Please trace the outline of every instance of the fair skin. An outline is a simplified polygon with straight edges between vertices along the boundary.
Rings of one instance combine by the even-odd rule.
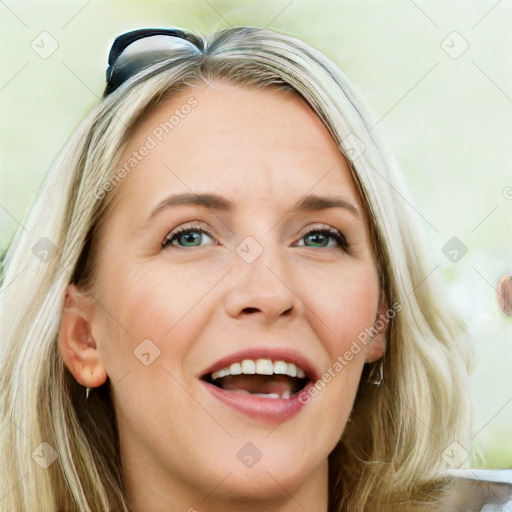
[[[249,416],[214,397],[199,376],[219,359],[242,350],[267,348],[292,350],[310,362],[318,377],[386,310],[380,298],[376,265],[363,208],[347,164],[322,122],[302,100],[286,91],[245,89],[218,80],[205,88],[190,87],[156,108],[139,124],[121,158],[122,163],[145,143],[149,134],[193,95],[198,105],[152,150],[116,188],[115,199],[100,232],[99,261],[94,288],[87,293],[73,285],[68,288],[59,338],[61,356],[79,383],[92,388],[109,382],[118,423],[123,475],[132,511],[267,511],[286,512],[327,511],[327,458],[341,436],[353,405],[364,363],[378,360],[385,351],[385,332],[380,332],[297,414],[277,422]],[[219,210],[192,203],[163,208],[154,216],[154,209],[171,195],[192,192],[222,195],[233,203],[232,210]],[[296,202],[311,194],[342,198],[351,206],[311,210],[291,211]],[[249,264],[236,249],[249,236],[262,248],[262,253]],[[250,468],[236,455],[248,442],[256,446],[262,458]],[[348,251],[332,235],[306,231],[331,227],[340,231],[349,245]],[[135,355],[138,346],[146,339],[144,353],[161,354],[146,366]],[[209,234],[194,232],[173,237],[173,229],[184,226],[204,230]]]

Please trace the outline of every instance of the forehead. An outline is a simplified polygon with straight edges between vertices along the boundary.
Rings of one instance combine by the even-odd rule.
[[[208,85],[203,84],[189,87],[154,108],[137,126],[121,157],[117,168],[127,167],[130,162],[134,165],[129,174],[117,187],[115,202],[124,203],[144,210],[170,193],[210,192],[225,195],[239,201],[265,202],[269,206],[285,206],[308,193],[333,195],[338,193],[360,205],[360,201],[348,164],[324,124],[304,100],[297,94],[274,88],[240,87],[224,81],[215,81]]]

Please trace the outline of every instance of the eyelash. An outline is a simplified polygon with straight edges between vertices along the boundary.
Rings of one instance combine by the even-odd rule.
[[[178,228],[168,234],[163,241],[162,246],[164,248],[171,246],[171,242],[182,234],[191,232],[196,233],[200,233],[205,234],[212,238],[209,232],[202,228],[190,226],[186,226],[184,227]]]
[[[330,227],[325,227],[321,228],[312,228],[305,232],[301,239],[302,239],[312,233],[327,235],[337,241],[339,247],[345,251],[348,251],[349,245],[345,237],[338,229]]]
[[[312,233],[318,234],[327,235],[335,240],[340,248],[345,251],[349,250],[350,246],[345,237],[338,229],[330,227],[324,227],[320,228],[312,228],[305,232],[301,238],[301,240]],[[178,228],[168,234],[162,243],[162,247],[165,248],[172,246],[172,242],[182,234],[192,232],[205,234],[213,239],[212,235],[207,231],[200,227],[188,226]],[[181,248],[186,246],[177,246]]]

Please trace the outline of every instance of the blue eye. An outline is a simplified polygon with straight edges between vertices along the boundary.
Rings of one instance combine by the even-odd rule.
[[[211,240],[211,238],[206,231],[200,228],[194,228],[186,227],[184,228],[180,228],[170,233],[166,238],[162,244],[162,247],[172,246],[187,247],[198,247],[202,245],[204,235]],[[177,241],[177,244],[173,242]]]
[[[349,245],[344,236],[338,229],[324,227],[326,228],[316,228],[309,230],[301,239],[306,243],[296,245],[301,246],[317,248],[332,248],[338,246],[344,250],[349,250]],[[207,231],[201,228],[183,227],[175,230],[168,234],[162,244],[162,247],[174,246],[175,247],[199,247],[205,245],[209,243],[203,243],[206,238],[213,242],[212,238]]]
[[[344,236],[339,230],[332,228],[322,228],[318,229],[311,229],[300,239],[310,241],[312,245],[306,243],[300,246],[324,248],[330,248],[337,245],[343,249],[348,251],[349,245]],[[334,240],[334,244],[330,242]]]

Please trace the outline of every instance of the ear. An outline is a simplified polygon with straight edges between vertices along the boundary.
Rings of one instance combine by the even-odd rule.
[[[67,287],[58,340],[59,352],[65,364],[78,383],[89,388],[101,386],[107,380],[107,375],[98,353],[95,341],[92,336],[91,323],[93,321],[95,308],[94,302],[91,298],[81,294],[78,288],[72,284]]]
[[[368,344],[368,348],[365,359],[365,362],[372,363],[380,359],[384,354],[386,350],[387,340],[387,331],[389,320],[386,314],[388,308],[387,301],[381,297],[374,324],[370,330],[373,334],[371,340]]]

